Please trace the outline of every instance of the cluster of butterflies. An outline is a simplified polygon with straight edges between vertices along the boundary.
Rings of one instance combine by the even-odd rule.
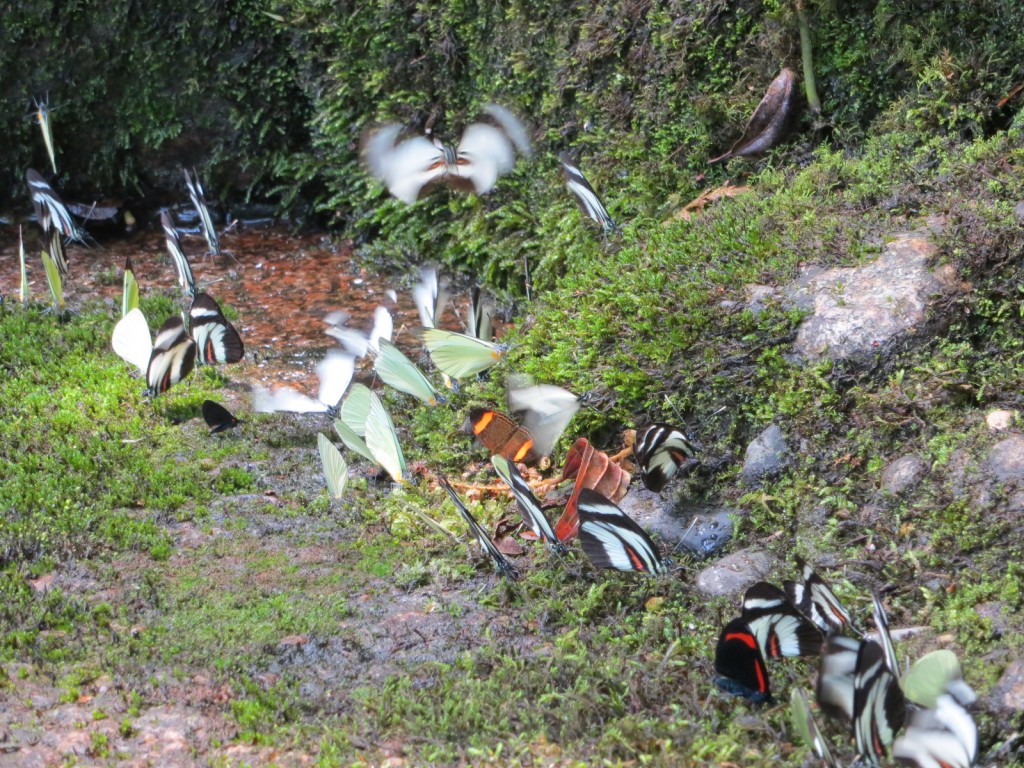
[[[237,363],[244,357],[244,344],[238,331],[224,315],[216,299],[207,292],[199,291],[189,262],[181,246],[176,227],[170,213],[165,209],[160,214],[167,250],[175,267],[183,297],[189,303],[187,314],[170,316],[160,328],[154,340],[151,336],[148,321],[139,307],[139,290],[130,258],[125,264],[122,309],[122,317],[114,328],[111,341],[114,351],[123,359],[134,366],[147,383],[147,392],[154,397],[163,393],[189,375],[196,364],[211,365]],[[214,228],[198,177],[192,178],[186,169],[184,173],[190,197],[197,209],[211,254],[220,252],[219,238]],[[208,423],[215,428],[226,422],[222,414],[219,421]],[[204,416],[213,410],[204,407]]]
[[[970,768],[977,755],[977,727],[967,708],[977,697],[963,680],[956,656],[942,649],[920,658],[902,678],[883,606],[876,595],[873,599],[878,640],[844,634],[853,631],[850,614],[824,580],[809,565],[798,558],[801,580],[784,582],[783,589],[763,581],[752,586],[744,596],[741,615],[726,624],[718,639],[715,656],[716,683],[725,691],[758,702],[773,701],[765,659],[800,656],[821,656],[815,696],[820,710],[852,731],[860,765],[878,766],[890,747],[894,758],[920,768]],[[829,768],[840,766],[811,712],[805,692],[795,688],[791,698],[792,715],[798,731]]]
[[[432,184],[445,183],[455,189],[485,194],[493,189],[499,177],[513,171],[517,155],[530,158],[532,149],[527,129],[511,111],[500,105],[488,104],[483,107],[483,121],[472,123],[465,128],[456,147],[447,146],[436,138],[416,135],[400,140],[405,131],[403,126],[391,122],[366,132],[362,142],[363,160],[369,173],[383,183],[395,198],[412,205]],[[561,152],[560,160],[566,185],[584,214],[600,225],[606,237],[620,230],[584,174],[566,152]]]

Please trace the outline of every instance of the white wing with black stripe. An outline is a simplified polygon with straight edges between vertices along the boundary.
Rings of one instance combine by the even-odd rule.
[[[234,363],[240,361],[244,355],[244,346],[238,331],[224,316],[216,300],[206,292],[200,292],[194,297],[189,312],[189,331],[197,346],[197,358],[200,363],[208,365]]]
[[[180,316],[173,315],[163,324],[154,341],[152,354],[147,367],[146,375],[149,392],[154,396],[161,394],[182,380],[193,370],[196,354],[196,344],[186,331],[184,322]]]
[[[583,489],[578,496],[578,512],[580,521],[579,536],[584,551],[595,567],[608,568],[624,571],[637,571],[649,574],[663,574],[668,572],[668,564],[660,555],[656,546],[644,530],[602,494],[592,489]]]

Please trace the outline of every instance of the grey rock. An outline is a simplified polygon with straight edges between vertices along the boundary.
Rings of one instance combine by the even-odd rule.
[[[771,425],[748,445],[742,470],[742,477],[749,484],[755,484],[763,479],[778,475],[788,462],[789,454],[789,447],[782,429],[777,425]]]
[[[910,454],[901,457],[890,463],[883,472],[881,478],[881,485],[883,489],[895,495],[899,495],[916,487],[926,475],[928,470],[928,464],[917,455]]]
[[[990,449],[986,461],[988,467],[997,480],[1005,483],[1012,482],[1018,482],[1024,480],[1024,435],[1015,435],[997,443]]]
[[[665,540],[671,548],[681,547],[694,556],[704,558],[722,549],[731,539],[733,528],[732,515],[742,515],[740,510],[711,509],[682,504],[677,500],[664,500],[659,495],[642,488],[635,488],[619,502],[620,508],[641,526]]]
[[[1003,635],[1010,627],[1011,617],[1013,613],[1012,609],[1005,603],[997,601],[979,603],[974,609],[980,618],[989,620],[991,624],[993,631],[997,636]]]
[[[1014,214],[1018,221],[1024,221],[1024,201],[1020,201],[1022,202],[1018,202],[1014,208]]]
[[[690,518],[690,524],[685,535],[679,541],[679,547],[697,558],[706,558],[721,551],[731,539],[734,531],[734,517],[742,513],[737,510],[718,510],[707,512],[695,512]]]
[[[1020,711],[1024,710],[1024,660],[1017,660],[1010,661],[1001,678],[991,690],[987,696],[993,708],[1000,710]]]
[[[709,596],[726,596],[739,595],[756,582],[762,580],[770,573],[774,559],[764,551],[749,549],[744,549],[729,555],[702,570],[697,577],[695,586],[700,593]]]
[[[929,271],[928,264],[937,250],[924,233],[905,233],[896,236],[875,261],[860,267],[809,270],[786,291],[794,305],[812,310],[813,314],[801,323],[793,349],[811,361],[825,358],[869,364],[880,351],[917,335],[928,337],[948,322],[948,313],[928,313],[938,297],[953,293],[960,287],[952,266],[944,265]]]

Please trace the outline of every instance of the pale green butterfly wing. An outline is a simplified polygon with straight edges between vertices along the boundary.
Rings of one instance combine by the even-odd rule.
[[[339,417],[355,434],[361,437],[365,436],[365,425],[369,414],[371,395],[371,390],[363,384],[356,383],[351,386],[348,394],[339,408]]]
[[[508,349],[507,345],[493,343],[463,334],[434,328],[422,328],[418,333],[432,360],[439,370],[456,380],[481,373],[497,364],[504,356]]]
[[[130,257],[126,261],[124,270],[123,287],[122,316],[125,316],[134,309],[139,307],[139,287],[134,275],[133,266]]]
[[[63,313],[65,308],[63,287],[60,273],[56,263],[47,251],[43,250],[41,253],[43,264],[49,285],[55,308],[59,313]]]
[[[901,683],[906,698],[928,709],[935,708],[939,696],[946,692],[948,686],[963,686],[970,691],[969,687],[963,681],[959,662],[955,654],[949,650],[941,649],[929,653],[919,659],[913,664]],[[972,690],[967,699],[973,700],[974,696]]]
[[[828,742],[823,736],[817,726],[812,713],[804,690],[800,688],[793,688],[791,695],[791,716],[795,729],[802,739],[829,768],[838,768],[838,764],[833,756]]]
[[[339,418],[334,421],[334,427],[339,436],[342,440],[346,447],[364,458],[375,463],[374,456],[370,451],[362,437],[357,434],[343,421]]]
[[[344,492],[347,481],[347,464],[336,446],[324,434],[318,433],[318,446],[328,490],[332,498],[336,500],[341,498]]]
[[[384,382],[400,391],[413,396],[425,404],[435,406],[441,399],[440,394],[418,367],[414,364],[393,344],[382,337],[379,342],[380,351],[374,362],[374,368]]]
[[[23,305],[27,304],[29,300],[29,287],[27,275],[26,258],[21,227],[19,225],[19,248],[20,270],[20,298]]]
[[[385,469],[396,483],[404,483],[407,470],[406,462],[391,418],[377,396],[371,392],[369,413],[366,423],[366,444],[376,463]]]

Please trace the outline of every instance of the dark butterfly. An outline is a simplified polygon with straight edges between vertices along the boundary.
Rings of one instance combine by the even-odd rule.
[[[911,711],[906,731],[893,742],[892,756],[898,761],[923,768],[971,768],[977,755],[977,725],[965,707],[971,701],[962,701],[954,692],[950,691],[939,696],[933,708],[916,708]]]
[[[646,488],[654,492],[660,492],[667,484],[686,460],[694,458],[696,450],[682,430],[664,423],[654,423],[638,431],[633,448],[633,452],[641,471],[641,478]]]
[[[471,410],[462,427],[464,432],[474,435],[478,442],[489,450],[494,455],[500,455],[511,461],[527,464],[535,464],[544,456],[534,448],[534,439],[532,434],[509,417],[498,411],[479,407]]]
[[[174,315],[169,318],[160,329],[154,342],[146,373],[147,382],[150,393],[154,396],[161,394],[187,376],[193,370],[196,354],[196,344],[186,331],[183,321],[180,316]]]
[[[906,701],[896,676],[887,665],[885,651],[881,645],[871,640],[865,640],[860,642],[854,675],[853,696],[853,723],[856,746],[863,764],[877,767],[886,747],[893,743],[895,735],[903,725],[906,715]]]
[[[194,296],[189,312],[189,331],[197,346],[197,359],[201,364],[208,365],[239,362],[245,354],[242,340],[237,330],[224,316],[217,302],[208,293],[200,292]]]
[[[585,487],[579,493],[577,507],[580,524],[579,531],[580,542],[585,553],[595,567],[639,572],[656,575],[668,573],[669,562],[662,559],[655,544],[641,527],[601,493]]]
[[[601,226],[605,236],[609,236],[620,229],[610,215],[602,202],[582,172],[571,160],[567,152],[562,152],[559,157],[561,162],[567,188],[574,196],[582,212]]]
[[[204,236],[208,243],[210,255],[216,255],[220,254],[219,238],[213,223],[205,198],[204,191],[197,173],[193,169],[194,179],[190,176],[187,169],[183,169],[187,190],[199,217]]]
[[[205,400],[201,407],[202,416],[207,424],[210,428],[210,434],[214,434],[225,431],[239,425],[243,422],[232,414],[222,405],[214,401],[209,400]]]
[[[722,630],[716,645],[714,668],[719,677],[715,678],[715,683],[728,693],[746,698],[754,702],[772,702],[768,674],[758,639],[741,616],[729,622]]]
[[[186,296],[193,297],[197,294],[195,280],[188,259],[182,251],[175,226],[170,214],[167,210],[163,210],[160,217],[165,236],[166,247],[172,259],[178,275],[179,284]]]
[[[829,586],[802,558],[797,557],[796,562],[801,571],[801,581],[785,581],[783,586],[787,595],[795,607],[823,631],[840,633],[851,626],[851,617],[847,609],[842,605]]]
[[[479,524],[466,507],[454,489],[446,478],[439,477],[439,482],[446,491],[454,504],[461,514],[472,532],[482,547],[490,556],[496,568],[505,576],[514,580],[519,577],[518,571],[513,565],[497,547],[486,532]]]
[[[474,123],[466,127],[457,148],[451,148],[421,135],[399,142],[403,127],[395,124],[388,124],[367,135],[363,143],[363,159],[370,173],[385,184],[392,195],[408,204],[415,202],[424,188],[435,182],[444,181],[454,187],[484,195],[492,189],[500,176],[509,173],[514,167],[516,152],[528,156],[531,151],[529,139],[521,122],[508,109],[490,103],[483,110],[496,124]]]
[[[763,658],[771,658],[814,655],[821,654],[822,636],[819,630],[800,613],[782,590],[766,582],[759,582],[748,589],[744,597],[742,617],[757,638]]]
[[[548,519],[541,508],[539,501],[526,481],[517,470],[514,463],[502,456],[494,455],[491,460],[498,474],[511,489],[516,500],[524,520],[532,531],[544,542],[551,551],[562,554],[567,551],[565,547],[555,534]]]

